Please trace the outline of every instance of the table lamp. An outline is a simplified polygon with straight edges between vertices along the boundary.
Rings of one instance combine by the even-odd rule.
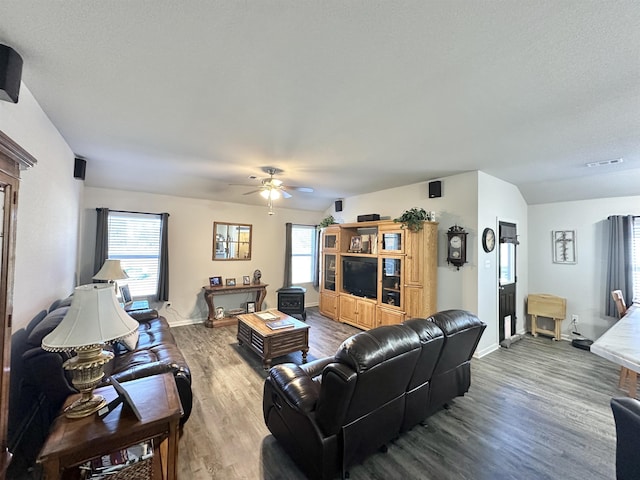
[[[58,352],[74,352],[78,354],[65,361],[62,367],[72,373],[72,383],[82,396],[65,410],[65,415],[69,418],[80,418],[90,415],[106,405],[106,400],[101,396],[93,394],[93,390],[100,382],[104,375],[103,366],[114,357],[112,352],[103,349],[104,344],[118,341],[136,332],[139,324],[121,308],[110,284],[90,284],[76,287],[69,310],[58,326],[42,340],[42,348],[47,351]]]
[[[107,281],[114,284],[114,291],[117,292],[117,284],[116,280],[129,278],[126,272],[122,269],[121,265],[120,260],[114,259],[107,259],[101,268],[93,277],[94,280],[100,280]]]

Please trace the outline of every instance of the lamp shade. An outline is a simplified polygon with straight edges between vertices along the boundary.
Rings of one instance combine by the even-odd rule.
[[[110,284],[90,284],[76,287],[69,310],[59,325],[42,340],[42,348],[49,351],[59,351],[78,350],[84,347],[106,343],[122,339],[136,332],[138,328],[138,322],[127,314],[117,301],[114,290]]]
[[[94,275],[93,279],[98,280],[105,280],[109,281],[129,278],[126,272],[122,269],[121,265],[120,260],[112,259],[107,259],[104,263],[100,270]]]

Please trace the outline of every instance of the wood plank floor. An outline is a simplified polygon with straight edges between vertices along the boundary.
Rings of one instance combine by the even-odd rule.
[[[615,365],[589,352],[572,347],[568,342],[553,342],[550,338],[525,336],[523,340],[472,362],[472,384],[469,392],[452,403],[450,409],[440,411],[427,419],[427,426],[415,427],[390,445],[387,453],[378,453],[350,469],[350,479],[474,479],[541,479],[586,480],[615,478],[615,427],[609,403],[611,397],[625,395],[617,389],[618,369]],[[258,357],[237,343],[235,327],[209,329],[200,324],[172,328],[192,371],[194,398],[193,414],[184,427],[179,447],[179,478],[186,480],[225,479],[300,479],[304,477],[266,428],[262,415],[262,388],[266,374]],[[321,317],[315,308],[308,310],[308,322],[311,326],[309,359],[332,355],[343,340],[359,330]],[[300,352],[274,360],[274,364],[290,361],[301,362]]]

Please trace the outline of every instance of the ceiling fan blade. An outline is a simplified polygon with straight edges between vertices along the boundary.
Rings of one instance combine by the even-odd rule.
[[[285,199],[292,198],[292,195],[285,190],[283,188],[281,191],[282,195]]]
[[[261,191],[263,190],[261,189],[257,189],[259,190],[255,190],[244,193],[243,195],[248,195],[260,192]]]
[[[290,190],[294,190],[299,191],[305,193],[313,193],[314,191],[314,189],[310,187],[292,186],[286,186],[285,188],[289,189]]]

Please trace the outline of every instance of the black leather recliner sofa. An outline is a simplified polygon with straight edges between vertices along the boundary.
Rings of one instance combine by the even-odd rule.
[[[272,367],[264,384],[263,413],[267,427],[298,465],[311,478],[332,479],[340,472],[344,476],[349,466],[362,460],[439,409],[450,400],[467,392],[470,386],[470,361],[486,325],[473,314],[462,310],[450,310],[438,313],[428,319],[412,319],[401,325],[384,326],[356,334],[343,342],[335,356],[300,365],[289,363]]]

